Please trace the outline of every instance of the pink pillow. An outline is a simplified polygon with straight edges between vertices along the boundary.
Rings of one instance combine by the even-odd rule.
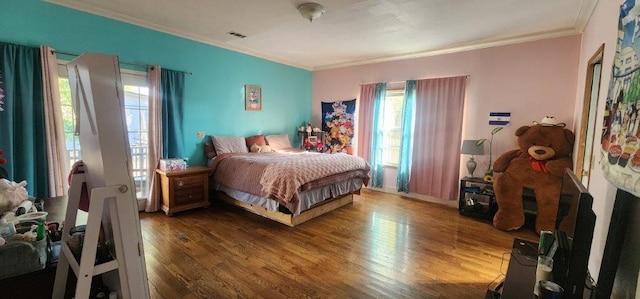
[[[274,150],[278,150],[287,149],[292,147],[289,138],[287,134],[282,134],[280,135],[268,135],[265,137],[267,141],[269,146]]]
[[[264,135],[253,135],[255,136],[246,137],[245,139],[247,148],[251,148],[254,144],[259,146],[263,146],[267,144]]]

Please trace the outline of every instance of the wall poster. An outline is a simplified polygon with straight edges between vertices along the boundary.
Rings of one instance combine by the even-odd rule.
[[[322,129],[326,132],[325,137],[329,152],[333,153],[342,152],[351,154],[353,152],[351,143],[354,135],[354,128],[355,124],[354,113],[355,113],[356,99],[348,101],[322,102],[322,112],[323,118]]]
[[[601,150],[602,156],[601,166],[607,180],[617,187],[640,197],[640,64],[638,54],[640,50],[640,8],[635,5],[635,0],[627,0],[621,5],[618,26],[618,39],[616,45],[616,53],[614,59],[604,115],[603,128],[601,139]]]

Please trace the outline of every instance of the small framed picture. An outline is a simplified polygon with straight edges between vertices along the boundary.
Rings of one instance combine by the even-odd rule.
[[[315,145],[317,142],[317,136],[310,136],[309,135],[308,140],[312,145]]]
[[[261,111],[262,107],[262,97],[261,86],[255,85],[245,85],[245,110],[250,111]]]

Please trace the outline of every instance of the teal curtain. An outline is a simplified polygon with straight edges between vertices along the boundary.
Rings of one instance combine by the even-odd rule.
[[[162,128],[163,158],[183,158],[183,132],[182,128],[183,124],[184,81],[185,77],[184,72],[171,70],[162,68],[161,71],[161,90],[162,112]]]
[[[409,184],[411,169],[413,143],[415,106],[416,98],[416,80],[407,80],[405,86],[405,91],[401,129],[401,138],[399,162],[397,172],[397,188],[398,192],[409,193]]]
[[[46,149],[46,144],[43,83],[40,51],[39,47],[29,47],[0,42],[0,86],[4,94],[4,103],[0,106],[5,110],[0,112],[0,148],[6,152],[3,157],[8,160],[6,164],[0,166],[6,170],[7,178],[12,181],[19,182],[25,180],[27,184],[26,188],[30,196],[39,197],[49,197],[48,164]]]
[[[373,113],[374,116],[373,121],[372,128],[371,161],[370,160],[371,167],[371,186],[380,188],[383,186],[382,143],[383,138],[382,129],[382,124],[384,108],[384,103],[386,95],[386,83],[378,83],[375,87],[375,93]]]

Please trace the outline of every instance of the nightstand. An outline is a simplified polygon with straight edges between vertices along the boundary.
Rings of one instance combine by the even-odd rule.
[[[162,194],[162,209],[169,217],[174,213],[190,209],[201,207],[208,207],[210,204],[208,196],[208,178],[212,169],[202,166],[191,166],[184,170],[178,171],[164,171],[157,169],[156,172],[160,174]]]

